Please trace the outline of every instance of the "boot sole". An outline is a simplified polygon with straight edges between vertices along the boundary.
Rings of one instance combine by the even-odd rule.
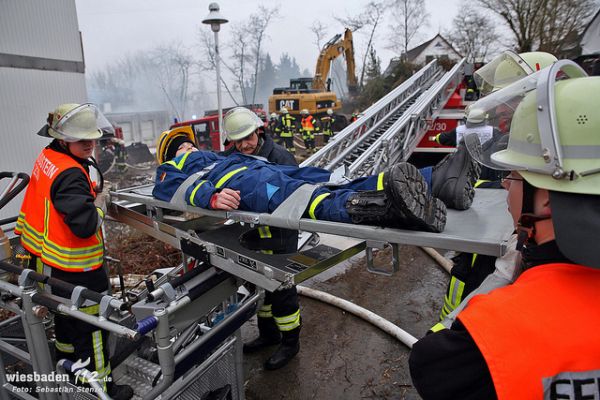
[[[396,165],[384,176],[385,180],[385,185],[384,187],[393,200],[393,206],[397,208],[404,217],[404,221],[398,221],[398,227],[408,229],[412,229],[423,230],[431,232],[442,232],[445,226],[446,220],[446,207],[441,200],[428,195],[427,183],[416,167],[407,163],[401,163]]]

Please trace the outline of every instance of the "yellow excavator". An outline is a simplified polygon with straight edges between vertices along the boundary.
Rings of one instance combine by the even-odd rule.
[[[343,54],[345,58],[347,67],[347,82],[349,93],[355,93],[357,86],[357,79],[355,75],[355,66],[352,33],[350,29],[346,29],[343,36],[339,34],[336,35],[324,45],[319,55],[316,66],[314,78],[299,78],[290,80],[290,87],[284,88],[274,88],[272,96],[269,97],[269,112],[279,112],[284,106],[291,115],[299,115],[302,109],[306,109],[315,117],[325,114],[328,108],[338,112],[341,108],[341,102],[331,88],[331,81],[328,77],[332,61]]]

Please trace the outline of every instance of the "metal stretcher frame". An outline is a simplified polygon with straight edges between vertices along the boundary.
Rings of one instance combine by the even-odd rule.
[[[375,242],[431,247],[494,256],[501,256],[507,251],[507,242],[514,229],[506,204],[506,191],[499,189],[476,189],[474,201],[470,209],[464,211],[448,210],[446,227],[443,233],[435,233],[324,221],[300,218],[275,211],[273,214],[242,211],[217,211],[182,205],[175,205],[153,198],[150,194],[153,185],[126,189],[111,193],[113,198],[133,203],[141,203],[160,212],[161,209],[182,211],[258,225],[266,225],[318,233],[325,233]],[[293,205],[294,200],[291,196],[280,207]],[[298,215],[302,214],[305,208],[298,203]]]

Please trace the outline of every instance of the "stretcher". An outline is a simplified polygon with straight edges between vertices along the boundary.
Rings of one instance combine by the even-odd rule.
[[[367,252],[368,267],[372,272],[390,274],[398,270],[399,245],[422,246],[496,256],[505,254],[508,240],[513,231],[512,219],[506,209],[506,191],[497,189],[477,189],[472,208],[464,211],[448,210],[446,227],[443,233],[434,233],[314,220],[302,217],[315,186],[307,184],[301,187],[287,199],[271,214],[242,211],[216,211],[162,201],[152,197],[152,185],[139,186],[111,192],[112,204],[108,212],[112,218],[125,223],[175,247],[192,257],[207,259],[211,264],[236,276],[271,291],[282,285],[297,284],[331,267],[363,250]],[[317,234],[329,234],[355,239],[342,249],[322,243],[294,254],[280,254],[270,255],[245,248],[238,240],[244,233],[258,226],[270,226],[290,229]],[[394,250],[393,265],[385,270],[373,265],[372,250],[389,244]]]

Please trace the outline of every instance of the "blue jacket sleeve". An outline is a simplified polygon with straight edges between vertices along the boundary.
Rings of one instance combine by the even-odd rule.
[[[157,199],[169,202],[179,187],[187,179],[188,175],[183,172],[172,164],[166,163],[159,166],[157,170],[153,195]],[[217,191],[212,182],[198,179],[186,189],[185,199],[187,204],[198,207],[205,208],[209,208],[210,198]]]

